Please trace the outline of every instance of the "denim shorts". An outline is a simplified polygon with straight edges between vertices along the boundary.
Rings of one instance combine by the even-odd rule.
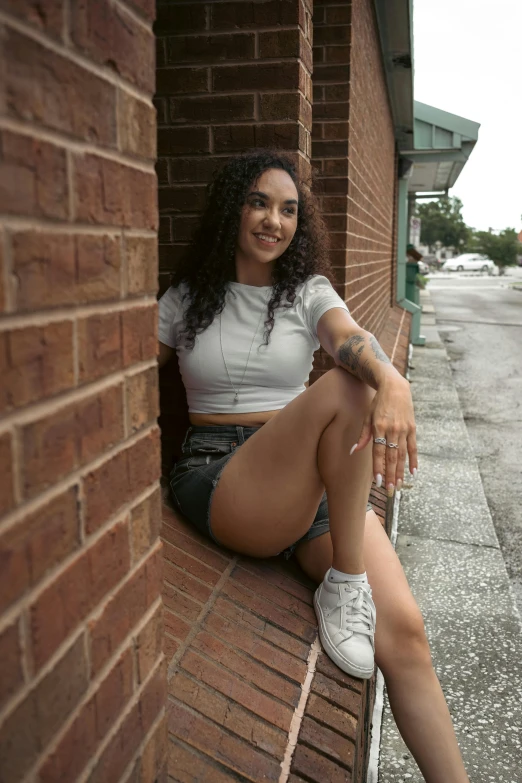
[[[210,510],[213,493],[225,466],[234,453],[260,427],[220,426],[192,426],[188,429],[182,447],[182,457],[175,465],[170,476],[170,486],[174,503],[180,513],[204,535],[216,543],[220,544],[213,534],[210,524]],[[326,492],[322,498],[311,526],[303,536],[284,551],[285,558],[290,558],[299,543],[319,536],[329,531],[329,522]],[[373,509],[368,502],[367,510]]]

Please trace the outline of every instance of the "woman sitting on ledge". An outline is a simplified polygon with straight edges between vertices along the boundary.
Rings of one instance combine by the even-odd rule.
[[[396,555],[368,499],[372,478],[391,493],[402,486],[407,453],[412,474],[417,468],[414,416],[409,383],[395,370],[373,336],[358,326],[329,282],[326,231],[312,195],[300,181],[289,158],[275,151],[260,150],[232,158],[214,178],[201,224],[172,285],[160,300],[160,367],[177,353],[189,404],[190,427],[170,480],[174,503],[187,520],[211,540],[242,554],[262,558],[293,553],[304,572],[319,584],[314,599],[322,645],[329,656],[344,671],[356,677],[370,678],[376,662],[383,673],[396,723],[427,781],[434,783],[464,783],[467,779],[444,697],[432,666],[422,618]],[[314,351],[321,346],[338,365],[306,389]]]

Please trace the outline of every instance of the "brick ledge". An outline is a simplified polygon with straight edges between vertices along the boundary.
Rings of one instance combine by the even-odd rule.
[[[177,781],[208,781],[212,783],[235,781],[279,781],[291,723],[307,673],[307,661],[317,630],[312,601],[314,586],[293,562],[278,558],[256,561],[219,548],[198,533],[165,505],[163,510],[165,651],[170,662],[168,687],[169,779]],[[292,762],[289,783],[336,781],[362,783],[366,773],[370,721],[374,695],[374,680],[363,682],[342,673],[321,650],[318,657]],[[379,341],[401,374],[406,372],[410,315],[397,306],[391,309]],[[371,502],[384,525],[392,510],[383,490],[372,489]]]

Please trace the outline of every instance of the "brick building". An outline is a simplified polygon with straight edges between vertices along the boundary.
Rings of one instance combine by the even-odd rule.
[[[208,545],[166,509],[161,544],[160,441],[156,355],[156,293],[164,287],[202,208],[205,185],[215,167],[231,154],[255,145],[276,145],[290,151],[305,175],[313,165],[331,236],[336,283],[356,319],[379,337],[397,365],[403,369],[411,316],[396,305],[397,198],[400,149],[412,145],[411,18],[408,0],[276,0],[164,2],[152,0],[0,0],[0,661],[0,781],[107,783],[173,781],[278,780],[285,757],[292,781],[363,780],[373,687],[344,676],[313,645],[315,634],[310,585],[282,564],[253,563]],[[162,377],[163,464],[168,465],[187,416],[184,398],[175,372]],[[311,646],[316,670],[294,754],[289,756],[288,736],[301,695]],[[324,356],[317,355],[315,375],[329,367]],[[383,496],[374,498],[384,517]]]

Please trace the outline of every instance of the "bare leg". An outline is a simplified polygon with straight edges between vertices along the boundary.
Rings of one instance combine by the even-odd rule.
[[[353,465],[347,464],[346,455],[357,441],[358,435],[357,429],[344,427],[335,420],[324,432],[319,444],[318,455],[318,467],[326,488],[330,523],[330,533],[333,549],[332,566],[340,571],[353,574],[360,574],[365,571],[364,560],[364,522],[361,526],[359,520],[365,519],[366,509],[371,481],[371,451],[368,447],[362,454],[362,459],[355,460],[352,455]],[[353,485],[355,481],[362,490],[353,495]],[[331,519],[340,520],[338,524],[331,525]]]
[[[375,611],[370,589],[363,578],[353,579],[365,571],[363,552],[366,506],[371,480],[371,451],[368,447],[350,456],[350,449],[358,440],[373,394],[370,388],[340,368],[327,373],[288,405],[246,441],[225,466],[211,502],[211,529],[217,540],[231,549],[248,555],[262,557],[276,554],[303,536],[312,524],[324,489],[327,493],[334,564],[344,575],[340,581],[325,580],[314,595],[314,606],[318,618],[320,638],[326,652],[344,671],[361,678],[370,678],[374,670],[374,645]]]
[[[369,511],[366,516],[364,555],[378,616],[375,638],[376,648],[376,661],[385,679],[390,703],[399,731],[418,764],[427,783],[469,783],[454,732],[449,712],[439,682],[433,669],[422,617],[410,590],[400,562],[376,515]],[[330,535],[326,534],[315,539],[300,544],[296,552],[297,559],[304,571],[318,583],[332,563],[333,551]]]
[[[213,497],[211,512],[212,530],[217,539],[227,547],[245,554],[262,557],[276,554],[300,538],[310,527],[325,487],[327,492],[335,562],[337,569],[354,574],[364,572],[363,546],[366,505],[371,481],[371,449],[367,448],[350,456],[350,448],[357,442],[365,415],[374,391],[342,369],[335,369],[326,374],[287,406],[250,438],[227,463]]]

